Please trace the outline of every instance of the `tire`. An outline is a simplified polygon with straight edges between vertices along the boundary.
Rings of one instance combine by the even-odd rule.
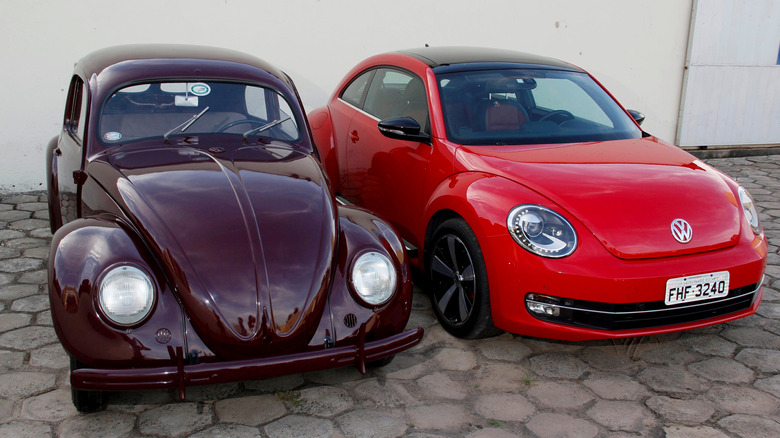
[[[493,325],[490,306],[490,299],[486,267],[480,246],[474,233],[463,219],[455,218],[443,222],[437,229],[432,240],[427,267],[431,302],[437,318],[445,330],[456,337],[466,339],[476,339],[494,336],[503,332]]]
[[[101,391],[81,390],[75,388],[71,386],[72,401],[77,410],[82,413],[100,412],[106,409],[107,403],[105,393]],[[70,356],[70,368],[71,372],[78,369],[86,367],[86,365],[74,358]]]

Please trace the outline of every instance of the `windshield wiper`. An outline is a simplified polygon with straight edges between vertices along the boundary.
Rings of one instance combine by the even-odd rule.
[[[208,111],[210,107],[206,106],[200,113],[194,115],[189,119],[170,130],[163,135],[163,139],[167,141],[169,136],[174,132],[180,129],[180,132],[184,132],[187,129],[204,114]]]
[[[285,118],[275,120],[257,128],[252,129],[244,133],[243,137],[245,141],[249,135],[255,134],[264,131],[282,123],[291,119],[291,117],[289,116]]]

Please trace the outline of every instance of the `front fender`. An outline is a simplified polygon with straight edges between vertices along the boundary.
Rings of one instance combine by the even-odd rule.
[[[184,337],[182,311],[157,264],[149,254],[140,238],[125,224],[115,217],[103,216],[94,218],[78,219],[63,226],[54,234],[50,252],[48,276],[49,280],[49,296],[54,328],[65,350],[72,356],[89,366],[107,368],[153,366],[171,362],[172,358],[170,352],[181,346],[187,352]],[[139,327],[125,328],[114,326],[100,313],[97,298],[100,277],[111,266],[132,264],[143,268],[152,274],[156,292],[155,302],[150,315]]]
[[[395,335],[403,331],[411,313],[412,285],[408,262],[404,248],[394,229],[387,223],[368,211],[359,208],[339,206],[339,245],[337,257],[337,266],[334,272],[333,285],[330,296],[331,312],[336,346],[355,344],[361,325],[366,324],[366,340],[371,341]],[[393,297],[385,304],[378,306],[368,306],[361,303],[350,283],[350,269],[352,261],[360,254],[370,250],[377,251],[389,256],[395,266],[398,280]]]
[[[320,161],[330,181],[331,187],[334,193],[340,192],[340,177],[339,168],[333,132],[333,127],[330,113],[327,107],[313,110],[308,116],[314,144],[319,156]]]

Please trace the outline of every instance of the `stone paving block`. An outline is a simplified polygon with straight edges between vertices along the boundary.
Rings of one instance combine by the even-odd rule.
[[[43,202],[38,202],[37,201],[26,203],[21,203],[17,204],[16,209],[17,210],[34,212],[48,209],[48,204]]]
[[[32,317],[31,315],[22,313],[4,313],[0,315],[0,333],[19,328],[25,326],[29,324]]]
[[[594,406],[587,410],[587,414],[591,419],[600,424],[611,431],[622,431],[647,434],[656,425],[656,421],[652,414],[645,408],[634,403],[623,401],[598,401]]]
[[[438,364],[440,369],[458,371],[466,371],[475,367],[477,363],[476,355],[472,352],[467,350],[462,350],[451,348],[444,348],[433,358]]]
[[[350,412],[338,417],[337,422],[343,432],[349,437],[395,438],[396,437],[403,437],[408,427],[402,413],[385,409],[363,409]]]
[[[757,379],[754,383],[754,387],[765,392],[770,394],[779,399],[780,399],[780,375],[773,375],[773,376],[761,379]]]
[[[371,379],[357,386],[352,392],[357,397],[365,400],[369,400],[372,406],[398,407],[407,406],[413,406],[421,403],[416,398],[412,396],[404,386],[394,381],[388,381],[381,383],[376,379]]]
[[[23,219],[12,222],[7,226],[12,229],[30,231],[36,229],[41,229],[50,226],[49,221],[38,219]],[[28,215],[29,218],[29,212]]]
[[[564,382],[560,383],[556,382],[541,382],[532,384],[528,391],[528,395],[536,400],[543,406],[556,410],[576,409],[584,406],[596,398],[588,390],[584,388],[578,383],[574,383]]]
[[[479,396],[474,406],[477,413],[486,419],[503,421],[522,422],[526,421],[536,410],[533,404],[521,394],[488,394]]]
[[[666,422],[688,425],[697,425],[707,422],[715,413],[715,409],[711,403],[707,401],[699,399],[677,399],[665,396],[652,396],[645,402],[646,406],[656,413]]]
[[[0,211],[0,220],[6,222],[11,223],[15,221],[23,220],[31,217],[31,213],[26,211],[10,210]]]
[[[24,238],[26,234],[21,231],[17,230],[4,229],[0,229],[0,241],[9,241],[17,239]],[[2,245],[7,247],[7,244]]]
[[[698,426],[694,427],[674,425],[675,426],[668,426],[664,428],[665,438],[729,438],[729,436],[718,430],[707,426]]]
[[[14,276],[10,274],[0,273],[0,286],[6,285],[12,281],[13,281]]]
[[[39,196],[32,194],[15,194],[17,195],[12,195],[2,198],[2,202],[8,204],[19,204],[30,203],[39,201]]]
[[[640,382],[646,385],[653,390],[662,393],[671,393],[675,394],[684,393],[693,393],[705,391],[709,386],[707,382],[695,375],[689,372],[680,366],[673,366],[667,367],[655,366],[657,367],[648,368],[639,373],[638,377]]]
[[[47,241],[47,245],[43,247],[31,248],[23,250],[23,256],[27,258],[35,258],[43,260],[47,260],[49,255],[49,247]]]
[[[212,407],[208,404],[185,402],[183,403],[169,404],[146,411],[140,414],[138,422],[138,429],[142,434],[172,437],[185,436],[205,427],[212,423]]]
[[[106,411],[85,415],[75,416],[62,422],[59,427],[59,438],[118,438],[127,436],[134,428],[136,417],[129,414],[113,411]]]
[[[776,319],[780,318],[780,303],[770,303],[763,300],[757,311],[758,314],[766,318]]]
[[[429,369],[435,369],[435,361],[429,361],[427,362],[422,362],[411,366],[387,373],[386,377],[399,380],[415,380],[429,371]]]
[[[273,395],[261,395],[257,396],[242,397],[223,400],[218,401],[215,405],[215,411],[218,419],[222,422],[239,424],[249,426],[255,426],[267,423],[285,415],[287,411],[283,403],[278,398]]]
[[[43,266],[42,260],[30,258],[16,258],[12,259],[0,260],[0,271],[8,273],[17,273],[37,269]]]
[[[613,372],[629,372],[637,368],[637,361],[630,359],[632,348],[627,345],[595,345],[582,350],[578,355],[580,358],[592,367],[601,370]]]
[[[466,410],[464,406],[460,404],[433,404],[409,408],[405,411],[410,424],[416,428],[424,430],[432,430],[446,432],[453,432],[464,429],[467,425],[474,422],[474,418],[470,412]]]
[[[526,346],[521,339],[506,338],[502,338],[490,339],[486,340],[478,345],[480,351],[487,359],[506,361],[517,363],[524,359],[533,353],[530,347]]]
[[[29,398],[24,400],[21,413],[23,418],[51,422],[57,422],[70,417],[76,416],[78,413],[73,404],[71,398],[71,391],[66,389],[58,389],[53,391]]]
[[[735,359],[747,366],[761,373],[780,373],[780,351],[763,349],[746,348],[742,350],[736,355]]]
[[[6,246],[11,248],[15,248],[21,250],[33,248],[48,248],[49,244],[47,240],[30,237],[22,238],[11,240],[6,241]]]
[[[713,358],[707,360],[695,363],[688,366],[689,370],[700,377],[719,382],[736,383],[751,383],[755,376],[753,371],[736,361],[725,358]]]
[[[478,430],[477,430],[466,435],[465,438],[516,438],[520,435],[504,430],[493,427],[490,427]],[[440,437],[440,435],[433,435],[425,434],[425,438]],[[422,435],[416,435],[416,437],[422,438]]]
[[[219,424],[192,435],[188,438],[248,438],[263,437],[258,427],[252,427],[235,424]]]
[[[567,415],[561,414],[544,412],[533,416],[525,426],[536,436],[543,437],[570,438],[589,438],[597,436],[600,428],[591,422]]]
[[[354,367],[343,367],[345,368],[340,368],[314,372],[306,373],[303,375],[304,379],[308,382],[326,385],[331,384],[341,384],[351,382],[360,382],[365,377]]]
[[[752,388],[733,385],[715,385],[706,394],[707,398],[712,401],[717,408],[724,412],[731,413],[737,413],[769,416],[780,411],[780,400],[764,392]]]
[[[15,397],[28,397],[52,389],[56,384],[56,375],[47,373],[18,371],[0,374],[0,397],[12,398]]]
[[[583,375],[587,371],[588,367],[583,361],[568,353],[545,353],[540,355],[531,357],[530,360],[531,368],[536,374],[552,378],[577,379]]]
[[[41,438],[52,437],[52,431],[51,426],[43,423],[30,421],[13,421],[6,424],[0,424],[0,436],[6,437],[23,438]]]
[[[234,382],[214,385],[194,386],[187,388],[187,394],[186,396],[188,401],[207,401],[223,399],[231,397],[239,393],[240,389],[240,383]]]
[[[534,374],[517,365],[501,363],[497,363],[481,366],[476,372],[474,380],[473,378],[474,389],[481,393],[500,392],[519,392],[523,387],[531,384],[537,378]]]
[[[648,363],[655,364],[687,364],[696,361],[701,360],[702,356],[693,351],[691,351],[683,344],[678,340],[668,342],[644,344],[640,345],[634,355],[634,357],[641,359]]]
[[[0,350],[0,372],[4,371],[4,369],[20,369],[23,365],[25,356],[24,352]]]
[[[0,337],[0,346],[20,350],[27,350],[50,344],[58,341],[56,334],[52,327],[30,326],[3,333]]]
[[[33,284],[38,285],[47,283],[48,275],[46,268],[41,270],[31,271],[22,273],[19,277],[18,280],[19,283],[28,284]]]
[[[681,343],[703,355],[727,357],[731,357],[737,348],[737,344],[717,336],[703,336],[698,334],[691,336],[685,336],[681,339]]]
[[[295,403],[290,407],[293,412],[325,417],[332,417],[351,409],[354,405],[354,401],[351,396],[346,390],[339,388],[327,386],[322,386],[300,390],[300,403]]]
[[[336,429],[332,421],[327,419],[302,415],[289,415],[265,426],[263,429],[269,438],[304,438],[317,436],[318,437],[334,437]]]
[[[0,288],[0,300],[6,300],[11,301],[20,298],[36,294],[39,292],[40,286],[36,285],[24,284],[15,284],[11,285],[5,285]],[[4,274],[0,274],[1,277]]]
[[[780,422],[752,415],[738,414],[734,414],[719,420],[717,424],[737,436],[752,437],[776,437],[780,436]]]
[[[601,398],[612,400],[638,400],[644,397],[648,394],[647,388],[634,379],[626,375],[611,373],[593,373],[583,383]]]
[[[70,363],[68,354],[66,353],[61,344],[56,343],[33,350],[30,354],[29,362],[31,366],[55,369],[60,369],[69,368]]]
[[[49,297],[46,295],[34,295],[19,299],[14,301],[10,309],[15,312],[22,312],[33,313],[48,309],[49,309]]]
[[[35,324],[41,326],[53,326],[52,315],[48,309],[38,313],[36,317]]]
[[[13,415],[14,402],[12,400],[0,399],[0,424],[6,423]]]
[[[464,400],[467,395],[467,389],[461,383],[453,381],[450,377],[443,373],[435,373],[423,377],[418,380],[417,384],[424,394],[428,395],[432,398],[436,398],[454,400]]]

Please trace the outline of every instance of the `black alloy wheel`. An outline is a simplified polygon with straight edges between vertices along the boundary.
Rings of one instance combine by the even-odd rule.
[[[441,224],[434,235],[433,244],[428,263],[432,305],[439,321],[448,332],[459,338],[472,339],[488,337],[501,333],[492,322],[487,274],[482,253],[475,235],[466,222],[459,218],[448,220]]]

